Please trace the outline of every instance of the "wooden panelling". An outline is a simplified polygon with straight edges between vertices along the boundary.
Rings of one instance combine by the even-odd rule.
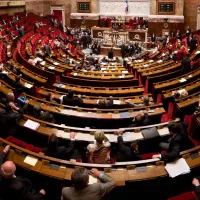
[[[149,22],[149,27],[148,25],[149,29],[148,32],[151,36],[152,33],[155,33],[157,37],[158,36],[161,36],[162,34],[162,29],[166,29],[164,26],[164,22]],[[170,31],[170,34],[174,33],[175,35],[178,29],[179,30],[180,30],[181,33],[184,33],[185,32],[184,28],[184,24],[182,23],[168,23],[168,27],[167,29],[171,30]]]
[[[185,24],[185,28],[189,25],[191,27],[192,31],[195,31],[197,27],[197,7],[200,6],[200,0],[184,0],[184,8]]]
[[[80,19],[70,19],[70,23],[71,27],[76,27],[85,26],[89,28],[90,28],[94,26],[98,26],[99,20],[85,20],[85,24],[81,24],[82,20]]]

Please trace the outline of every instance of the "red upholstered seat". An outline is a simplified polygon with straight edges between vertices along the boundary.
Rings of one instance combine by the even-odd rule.
[[[141,155],[141,159],[143,160],[147,159],[151,159],[153,155],[161,154],[158,152],[153,152],[155,153],[150,153]]]
[[[193,192],[187,192],[174,197],[167,199],[170,200],[198,200],[197,196],[196,196],[195,192],[191,191]]]
[[[162,103],[162,96],[163,95],[159,94],[157,96],[157,103],[156,101],[157,104]]]
[[[5,139],[8,141],[16,145],[31,151],[38,153],[43,151],[43,149],[38,147],[33,146],[32,144],[28,144],[22,141],[11,136],[9,136]]]

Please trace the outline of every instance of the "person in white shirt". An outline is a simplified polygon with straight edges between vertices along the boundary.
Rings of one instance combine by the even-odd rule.
[[[97,150],[102,147],[110,147],[110,143],[108,139],[105,135],[103,131],[98,131],[94,133],[95,142],[93,144],[89,144],[87,147],[87,150],[91,153],[95,151],[96,150]]]

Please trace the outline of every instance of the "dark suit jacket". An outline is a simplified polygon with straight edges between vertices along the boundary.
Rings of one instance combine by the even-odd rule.
[[[112,108],[113,104],[113,99],[111,98],[105,103],[105,107],[104,105],[99,105],[98,103],[98,108],[103,109],[108,109]]]
[[[182,138],[181,134],[177,134],[179,135],[175,135],[174,138],[173,136],[169,145],[169,148],[166,154],[161,154],[161,158],[165,160],[173,161],[178,158],[181,150],[181,142]]]
[[[43,200],[43,195],[40,193],[38,193],[33,189],[31,184],[30,181],[24,178],[20,177],[14,177],[10,179],[4,179],[4,178],[0,176],[0,189],[1,187],[0,193],[0,197],[4,199],[5,200],[11,200],[15,199],[26,200]],[[4,163],[7,155],[4,151],[0,157],[0,166]]]
[[[147,113],[144,113],[144,117],[142,122],[141,123],[135,122],[133,122],[132,125],[131,123],[129,127],[133,127],[144,126],[150,125],[150,121]]]
[[[58,147],[52,151],[51,151],[48,147],[43,149],[44,154],[48,156],[56,157],[56,158],[69,160],[71,156],[73,153],[74,149],[75,141],[71,140],[69,145],[67,149],[65,146],[62,146]]]
[[[182,65],[182,73],[186,73],[189,72],[190,68],[190,58],[185,56],[184,58],[183,56]]]
[[[140,155],[133,152],[132,149],[124,144],[123,138],[122,136],[118,136],[117,141],[118,139],[118,151],[116,156],[117,162],[124,162],[129,161],[140,160],[141,158],[141,156]]]
[[[194,191],[195,189],[196,196],[197,194],[198,199],[200,199],[200,184],[199,186],[195,186]],[[197,177],[196,177],[200,182],[200,176],[199,176]]]
[[[83,100],[77,97],[69,98],[66,96],[64,96],[63,99],[63,103],[64,105],[77,106],[82,106],[83,104]]]

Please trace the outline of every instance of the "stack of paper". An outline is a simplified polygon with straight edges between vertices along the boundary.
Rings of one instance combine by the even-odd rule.
[[[25,87],[30,89],[31,88],[34,86],[28,83],[25,83]]]
[[[38,160],[39,159],[28,156],[26,156],[25,161],[24,159],[24,163],[28,164],[32,166],[35,166],[38,161]]]
[[[159,63],[164,62],[162,60],[158,60],[157,63]]]
[[[190,173],[190,168],[186,162],[185,159],[182,158],[172,163],[168,163],[165,167],[165,168],[169,174],[169,176],[173,178],[180,175],[188,173]]]
[[[37,128],[41,125],[37,122],[33,121],[29,119],[25,122],[24,127],[26,127],[33,130],[37,130]]]
[[[178,81],[182,83],[183,82],[188,81],[184,78],[182,78]]]
[[[121,103],[121,101],[119,100],[113,100],[113,104],[120,105]]]
[[[120,76],[119,77],[119,78],[123,78],[126,77],[122,75]]]
[[[54,66],[50,66],[50,67],[47,68],[51,70],[55,69],[55,67]]]
[[[148,67],[148,64],[146,64],[142,66],[147,67]]]
[[[122,73],[127,74],[129,72],[127,71],[122,71]]]
[[[97,178],[93,177],[94,176],[89,175],[89,183],[88,184],[90,185],[96,183],[97,183]]]
[[[39,64],[44,65],[46,64],[46,61],[43,61]]]
[[[57,62],[52,63],[55,65],[59,65],[59,63]]]
[[[74,73],[74,76],[77,76],[78,74],[79,73]]]

